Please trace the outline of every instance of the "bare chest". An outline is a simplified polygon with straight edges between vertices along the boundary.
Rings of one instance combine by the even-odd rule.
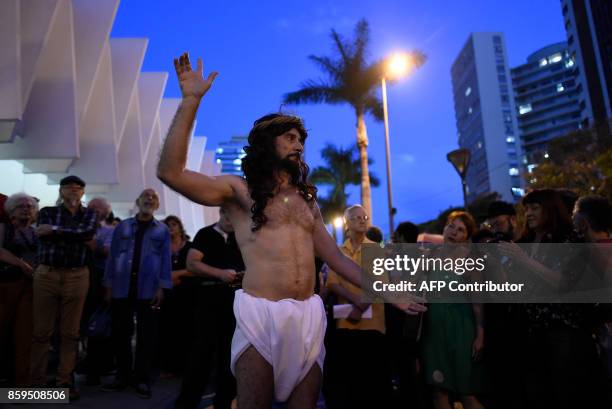
[[[298,194],[293,192],[289,193],[280,192],[273,199],[269,201],[265,210],[265,214],[268,220],[267,224],[271,228],[276,228],[288,225],[296,225],[308,231],[314,230],[314,219],[313,210],[309,204]]]

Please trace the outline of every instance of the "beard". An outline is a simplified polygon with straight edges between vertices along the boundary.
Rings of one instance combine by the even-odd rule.
[[[305,164],[300,157],[298,160],[290,159],[290,157],[285,157],[287,158],[280,159],[278,164],[278,168],[282,171],[286,172],[289,175],[292,182],[296,183],[302,179],[302,174]]]
[[[153,215],[155,211],[155,209],[153,206],[141,205],[143,206],[139,206],[139,211],[141,214],[148,215]]]

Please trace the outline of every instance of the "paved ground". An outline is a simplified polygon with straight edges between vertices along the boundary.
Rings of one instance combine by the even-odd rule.
[[[133,388],[128,388],[121,392],[106,392],[100,391],[99,386],[92,387],[84,386],[80,386],[80,390],[81,398],[70,405],[71,408],[120,409],[169,409],[173,408],[173,402],[177,395],[180,385],[180,380],[176,379],[158,380],[152,387],[153,395],[151,399],[142,399],[137,396]],[[30,409],[35,409],[66,408],[66,404],[27,404],[25,407],[22,403],[13,405],[0,405],[1,408],[21,409],[25,408]],[[199,409],[203,409],[209,405],[209,401],[203,401]],[[112,380],[112,377],[105,379],[107,382]]]

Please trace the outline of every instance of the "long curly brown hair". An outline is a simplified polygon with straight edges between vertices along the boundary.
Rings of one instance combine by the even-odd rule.
[[[246,155],[242,160],[242,167],[247,183],[250,195],[254,203],[251,208],[252,216],[252,232],[258,231],[268,220],[264,212],[269,200],[273,198],[278,188],[277,173],[282,170],[290,174],[290,184],[296,187],[305,201],[310,203],[316,200],[317,188],[307,181],[309,169],[306,163],[300,160],[298,164],[279,158],[276,152],[275,139],[279,136],[293,129],[297,130],[300,135],[301,143],[304,144],[307,137],[307,132],[301,119],[297,116],[282,114],[269,114],[255,121],[253,127],[248,136],[249,145],[244,147]]]

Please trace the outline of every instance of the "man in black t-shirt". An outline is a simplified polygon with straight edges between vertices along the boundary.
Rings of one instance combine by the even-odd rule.
[[[225,212],[221,208],[219,221],[200,230],[196,235],[187,257],[187,269],[195,275],[191,277],[183,277],[183,281],[190,281],[199,286],[197,299],[196,318],[196,335],[189,361],[187,362],[181,390],[176,402],[176,408],[197,408],[210,378],[211,370],[215,371],[216,383],[214,405],[216,409],[229,409],[236,394],[236,382],[230,370],[231,341],[235,328],[235,319],[233,313],[234,292],[239,287],[244,269],[244,263],[234,235],[232,226]]]

